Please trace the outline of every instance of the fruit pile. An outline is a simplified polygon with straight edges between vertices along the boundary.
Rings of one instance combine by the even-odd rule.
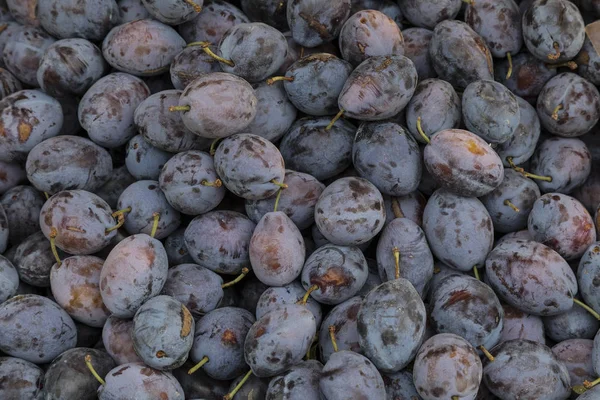
[[[0,400],[567,400],[600,400],[600,91],[600,1],[587,0],[0,0]]]

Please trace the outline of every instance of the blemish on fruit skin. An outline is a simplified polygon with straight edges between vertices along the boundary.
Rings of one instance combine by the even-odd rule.
[[[473,140],[468,140],[467,143],[467,148],[472,154],[479,155],[483,155],[485,154],[485,150],[483,150],[479,144]]]

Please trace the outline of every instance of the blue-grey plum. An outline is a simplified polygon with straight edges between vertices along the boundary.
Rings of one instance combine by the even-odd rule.
[[[233,62],[233,66],[221,61],[221,68],[225,72],[234,74],[250,82],[258,82],[264,80],[278,71],[287,56],[288,46],[285,36],[275,28],[261,22],[236,24],[225,32],[220,41],[218,51],[218,55],[226,60]]]
[[[464,22],[453,20],[445,20],[435,26],[430,43],[429,52],[434,69],[440,78],[452,84],[458,90],[463,90],[472,82],[479,80],[493,80],[494,74],[494,67],[491,53],[484,40],[471,28]],[[429,1],[423,4],[433,3]]]
[[[380,371],[388,373],[400,371],[413,360],[423,340],[427,316],[425,307],[419,294],[408,280],[401,278],[385,282],[368,293],[361,306],[357,318],[357,327],[360,347],[362,351]]]
[[[222,288],[223,280],[219,275],[208,269],[195,264],[180,264],[169,269],[166,281],[162,289],[162,294],[170,296],[182,303],[191,313],[196,319],[207,313],[217,308],[220,304],[223,298],[224,293]]]
[[[168,262],[165,250],[161,242],[144,234],[137,234],[128,237],[116,245],[105,261],[100,274],[100,289],[103,301],[106,307],[114,316],[122,318],[129,318],[133,317],[138,308],[148,300],[160,293],[167,279],[168,269]]]
[[[142,0],[118,0],[119,16],[119,23],[125,23],[140,19],[145,19],[151,17],[148,11],[142,2]]]
[[[461,3],[456,0],[430,0],[426,1],[410,0],[399,0],[398,3],[404,17],[413,25],[419,27],[432,29],[441,22],[448,19],[453,20],[458,14],[461,8]]]
[[[386,388],[387,400],[397,400],[401,399],[412,400],[419,400],[421,399],[415,387],[412,373],[408,371],[400,371],[400,372],[388,374],[381,374]]]
[[[285,173],[284,159],[275,145],[260,136],[249,134],[237,134],[223,140],[218,146],[214,156],[214,169],[227,189],[236,195],[248,200],[259,200],[273,196],[280,188],[284,179]]]
[[[434,69],[429,52],[429,45],[433,35],[433,31],[425,28],[413,27],[402,31],[404,42],[404,56],[408,57],[414,64],[419,76],[419,80],[424,80],[437,77],[437,73]]]
[[[423,212],[427,201],[424,195],[417,190],[404,196],[396,197],[383,195],[386,214],[386,224],[387,224],[396,218],[407,218],[409,219],[419,226],[422,226],[422,222]]]
[[[531,54],[547,63],[559,63],[567,61],[575,57],[579,52],[583,44],[585,36],[584,23],[582,16],[576,5],[569,1],[563,0],[537,0],[532,2],[522,15],[522,28],[524,43]],[[557,18],[558,14],[562,17]]]
[[[39,27],[40,26],[40,22],[38,18],[37,7],[37,0],[7,0],[3,3],[5,3],[11,16],[18,22],[23,25]]]
[[[30,294],[16,296],[0,304],[0,350],[5,354],[38,364],[47,363],[51,361],[57,356],[67,350],[75,347],[77,340],[77,332],[74,322],[64,310],[54,302],[47,298],[39,295]]]
[[[0,160],[7,162],[18,161],[23,161],[31,149],[44,140],[58,135],[62,127],[63,121],[62,106],[57,100],[37,90],[22,90],[5,97],[0,102],[0,124],[2,131],[0,138]]]
[[[131,333],[133,326],[133,321],[130,319],[123,319],[113,316],[109,316],[102,330],[102,342],[106,351],[113,359],[117,365],[135,362],[143,363],[142,361],[135,352]]]
[[[468,130],[476,134],[489,143],[503,143],[511,139],[520,122],[519,104],[516,98],[506,87],[499,83],[492,80],[479,80],[469,84],[463,93],[462,100],[462,112],[465,125]]]
[[[169,70],[170,64],[174,58],[186,45],[184,39],[171,27],[153,19],[143,19],[122,24],[115,27],[105,36],[102,45],[103,56],[108,63],[117,70],[139,76],[152,76],[159,75]]]
[[[256,317],[260,319],[263,315],[272,310],[283,305],[296,303],[302,299],[306,291],[298,281],[295,281],[287,285],[279,287],[270,287],[261,294],[256,307]],[[319,327],[321,323],[322,317],[321,305],[314,298],[309,297],[305,306],[312,312],[315,318],[316,327]]]
[[[224,33],[232,27],[238,24],[251,22],[247,16],[237,7],[229,2],[218,0],[205,0],[202,12],[192,20],[183,24],[178,27],[179,33],[187,42],[207,41],[213,45],[218,45]]]
[[[185,214],[192,215],[198,215],[206,213],[218,206],[225,196],[226,191],[216,173],[212,157],[207,153],[195,150],[191,150],[179,153],[168,160],[160,172],[158,179],[160,187],[170,205],[175,209]]]
[[[311,175],[286,169],[285,173],[284,182],[287,186],[281,193],[277,210],[285,213],[294,223],[301,230],[309,228],[314,222],[314,217],[315,207],[319,197],[325,188],[324,185]],[[266,199],[258,200],[246,200],[245,205],[246,214],[256,223],[267,213],[273,211],[278,194]]]
[[[588,311],[582,307],[578,306],[574,306],[570,310],[560,314],[543,318],[544,332],[548,338],[557,343],[567,340],[574,339],[593,339],[600,327],[600,322]],[[579,289],[583,292],[583,287]]]
[[[590,214],[580,202],[569,196],[557,193],[548,193],[536,199],[529,214],[527,226],[533,240],[544,244],[559,253],[567,261],[579,259],[590,245],[596,241],[596,229],[594,229],[594,221]]]
[[[190,359],[197,364],[206,358],[209,360],[201,367],[205,373],[216,380],[229,380],[237,377],[245,372],[247,368],[244,358],[244,343],[249,330],[256,320],[250,312],[244,309],[232,307],[224,307],[209,312],[196,323],[193,346],[190,353]]]
[[[478,199],[459,196],[441,189],[433,194],[428,201],[423,214],[423,229],[428,240],[432,253],[441,261],[456,269],[463,271],[469,271],[475,266],[479,267],[483,266],[487,256],[492,249],[494,238],[492,219],[482,203]]]
[[[382,195],[376,187],[366,179],[350,177],[336,180],[323,191],[316,205],[315,220],[319,230],[330,242],[340,245],[359,245],[367,242],[377,235],[383,228],[385,221],[385,212]]]
[[[567,368],[570,378],[571,386],[574,387],[583,385],[585,381],[592,382],[597,377],[593,369],[592,357],[593,345],[593,340],[587,339],[571,339],[560,342],[551,348],[552,352]],[[572,398],[576,395],[572,392]]]
[[[302,46],[307,47],[314,47],[333,40],[338,36],[344,23],[349,17],[351,9],[351,0],[333,0],[326,3],[316,2],[312,0],[296,0],[287,3],[287,21],[295,41]]]
[[[285,2],[283,3],[278,0],[242,0],[237,3],[239,3],[244,13],[253,21],[258,21],[263,22],[278,29],[283,32],[288,29],[287,23]]]
[[[109,152],[88,139],[79,136],[61,135],[43,141],[34,147],[28,154],[26,164],[27,177],[31,184],[40,191],[52,194],[65,190],[78,189],[94,192],[108,181],[112,173],[112,160]]]
[[[346,170],[352,163],[352,149],[353,141],[357,128],[345,120],[338,120],[330,129],[326,129],[330,121],[326,116],[320,118],[303,118],[296,121],[282,139],[279,147],[287,168],[301,172],[307,173],[322,181],[326,179],[332,178]]]
[[[253,324],[248,333],[244,345],[244,355],[246,362],[257,377],[270,377],[281,374],[293,366],[300,363],[310,346],[316,331],[315,317],[305,306],[298,304],[286,304],[265,314]]]
[[[367,59],[354,69],[341,90],[338,102],[339,107],[347,117],[368,121],[383,120],[394,116],[405,108],[416,89],[418,78],[416,68],[410,59],[401,55],[390,55],[388,56],[374,56]]]
[[[473,399],[477,393],[482,377],[483,367],[475,348],[468,342],[459,336],[449,333],[441,333],[430,338],[421,346],[414,361],[413,372],[414,383],[418,393],[424,400],[440,400],[455,396],[459,398]]]
[[[352,15],[359,11],[364,10],[375,10],[380,11],[395,21],[401,30],[402,28],[403,16],[399,6],[394,1],[390,0],[356,0],[352,1],[351,8],[351,15]]]
[[[257,103],[256,115],[254,119],[246,129],[246,132],[260,136],[274,143],[278,141],[288,130],[296,119],[298,110],[290,100],[284,88],[284,83],[277,83],[270,85],[265,82],[254,86]],[[333,103],[336,104],[337,98],[336,96]]]
[[[179,107],[183,107],[181,118],[185,126],[198,136],[211,139],[224,138],[244,131],[254,119],[256,114],[258,101],[251,85],[243,79],[235,75],[223,72],[216,72],[202,75],[193,81],[183,90],[179,102]]]
[[[42,232],[38,231],[23,239],[16,247],[16,251],[13,257],[13,264],[17,271],[21,280],[24,282],[37,287],[50,287],[50,275],[51,269],[56,261],[52,253],[50,243]],[[64,252],[57,250],[60,257],[64,256]]]
[[[14,296],[17,292],[19,284],[19,275],[16,269],[10,260],[4,257],[5,256],[0,256],[0,304],[10,298]],[[320,313],[320,307],[319,310]]]
[[[539,144],[532,157],[529,169],[531,173],[541,176],[547,176],[551,177],[551,181],[546,181],[538,180],[537,183],[543,193],[554,192],[569,194],[577,187],[583,184],[591,173],[591,154],[585,143],[579,139],[575,138],[562,138],[552,137],[543,141]]]
[[[504,311],[504,322],[499,342],[500,343],[516,339],[523,339],[538,342],[542,344],[546,344],[545,329],[545,321],[554,318],[560,318],[561,313],[555,317],[546,317],[544,320],[539,316],[528,314],[508,304],[503,304],[502,307]],[[581,307],[575,307],[571,310],[574,310]],[[587,313],[588,311],[582,310]]]
[[[357,66],[368,58],[374,56],[403,55],[404,51],[404,43],[402,34],[399,27],[394,20],[382,12],[377,10],[361,10],[350,17],[344,24],[339,35],[339,46],[343,58],[354,66]]]
[[[196,263],[215,272],[231,275],[239,274],[243,267],[250,267],[249,252],[249,244],[256,224],[243,214],[232,211],[219,211],[210,212],[199,216],[192,220],[185,231],[184,238],[189,253]]]
[[[542,344],[526,340],[511,340],[501,344],[491,351],[496,360],[486,362],[484,369],[483,381],[492,393],[503,398],[522,398],[556,400],[563,400],[569,398],[571,387],[569,373],[564,363],[557,358],[548,347]]]
[[[303,57],[294,62],[286,71],[283,85],[289,99],[298,110],[312,116],[321,116],[335,114],[338,109],[338,97],[353,69],[350,63],[331,54],[325,53],[318,53]]]
[[[5,67],[17,78],[23,83],[32,87],[38,87],[37,75],[37,71],[43,56],[47,48],[57,40],[49,35],[42,29],[30,26],[26,26],[14,33],[11,39],[7,41],[2,54]]]
[[[513,232],[527,228],[527,219],[536,201],[540,196],[540,190],[534,181],[511,169],[505,169],[503,182],[495,189],[491,192],[480,198],[481,201],[488,211],[492,220],[495,231],[505,233]]]
[[[323,304],[339,304],[356,295],[366,281],[368,274],[368,268],[366,260],[361,250],[354,246],[342,246],[327,244],[315,250],[306,260],[301,276],[301,283],[314,299]]]
[[[142,2],[152,17],[168,25],[178,25],[191,20],[196,17],[201,10],[202,10],[203,0],[192,0],[188,1],[170,0],[142,0]]]
[[[26,172],[24,167],[20,163],[14,162],[8,162],[0,161],[0,196],[4,194],[18,185],[26,181]]]
[[[94,256],[74,256],[63,259],[61,265],[54,264],[50,272],[50,285],[54,299],[73,319],[93,327],[102,328],[110,314],[108,310],[103,303],[99,287],[100,275],[104,260]]]
[[[587,34],[583,46],[576,59],[578,67],[577,73],[585,79],[596,85],[600,85],[600,56],[595,49]]]
[[[165,164],[173,155],[157,148],[148,143],[141,135],[136,135],[127,143],[125,163],[130,174],[138,180],[158,180],[160,172]]]
[[[477,279],[466,275],[452,275],[441,280],[432,293],[430,303],[430,319],[435,330],[440,333],[453,333],[467,340],[473,347],[491,349],[499,342],[503,327],[504,311],[496,295],[489,286]]]
[[[115,226],[116,222],[112,215],[112,211],[107,203],[95,194],[82,190],[66,190],[55,194],[44,203],[39,216],[39,222],[41,230],[48,240],[54,235],[57,248],[74,255],[93,254],[106,247],[116,234],[116,230],[108,231],[106,230]]]
[[[399,258],[399,277],[406,279],[413,285],[421,297],[424,296],[426,287],[434,272],[434,260],[423,230],[414,222],[406,218],[396,218],[385,227],[377,243],[377,263],[380,277],[383,282],[396,279],[396,267],[395,258],[397,253]]]
[[[161,92],[154,94],[144,99],[137,106],[133,115],[133,121],[137,130],[149,144],[157,148],[167,152],[176,153],[188,150],[205,149],[209,147],[211,140],[201,138],[186,128],[179,113],[169,112],[169,107],[178,105],[181,92],[180,90],[166,90]]]
[[[75,0],[43,0],[37,2],[37,14],[41,25],[47,32],[61,39],[76,38],[83,38],[93,41],[99,41],[103,39],[110,30],[113,27],[119,23],[119,9],[115,0],[102,0],[91,2],[82,2]]]
[[[441,187],[456,194],[469,197],[477,197],[482,196],[490,192],[500,185],[503,179],[504,170],[502,161],[498,155],[483,139],[471,132],[460,129],[449,129],[438,132],[432,136],[429,144],[424,149],[424,164],[431,175]]]
[[[124,398],[134,398],[137,400],[153,400],[160,399],[161,395],[164,399],[184,399],[184,393],[183,388],[171,373],[154,369],[142,363],[128,363],[116,367],[109,372],[104,379],[106,383],[98,388],[98,400],[112,400]]]
[[[564,137],[574,137],[583,135],[591,130],[600,119],[600,93],[594,84],[572,72],[566,72],[555,76],[546,83],[539,94],[537,104],[537,110],[542,127],[552,134]]]
[[[577,290],[577,282],[575,276],[568,263],[556,252],[543,244],[531,241],[519,239],[512,239],[504,242],[494,248],[486,259],[486,275],[489,283],[499,298],[509,304],[529,314],[544,316],[556,315],[570,310],[573,306],[573,297]]]
[[[122,146],[136,133],[134,123],[134,112],[140,103],[150,95],[150,91],[146,84],[140,79],[131,75],[123,73],[112,73],[98,80],[85,94],[80,101],[78,111],[78,117],[82,127],[86,130],[91,140],[104,147],[111,148]]]
[[[270,286],[284,286],[296,280],[300,275],[303,269],[305,258],[304,240],[300,231],[289,217],[283,211],[267,212],[258,222],[252,236],[249,247],[249,256],[254,274],[260,281]]]
[[[415,139],[421,143],[425,143],[424,139],[418,131],[418,122],[420,117],[421,128],[424,134],[429,137],[442,130],[459,128],[462,116],[461,111],[461,101],[453,87],[448,82],[438,79],[426,79],[419,82],[416,88],[415,92],[406,108],[406,126]]]
[[[520,114],[519,123],[512,136],[506,141],[497,145],[495,150],[500,157],[505,167],[509,167],[510,163],[507,157],[511,157],[512,162],[516,165],[520,165],[528,161],[534,153],[537,144],[540,137],[541,131],[539,118],[534,107],[521,97],[516,97]]]
[[[579,264],[577,271],[577,279],[580,293],[585,303],[598,312],[600,308],[600,243],[596,242],[589,246],[582,255]]]
[[[278,400],[282,399],[291,400],[317,400],[321,399],[321,394],[319,386],[323,365],[316,360],[307,360],[291,368],[291,369],[284,374],[274,378],[270,381],[265,400]]]
[[[43,386],[44,380],[44,370],[32,363],[15,357],[0,357],[0,379],[3,383],[0,389],[0,397],[7,399],[19,399],[44,400],[44,390]]]
[[[322,370],[319,386],[322,394],[327,400],[364,399],[386,399],[386,392],[384,382],[380,373],[375,366],[369,359],[362,355],[348,350],[344,350],[332,354]]]
[[[52,361],[44,375],[43,388],[45,395],[44,400],[51,400],[73,399],[88,400],[95,400],[97,397],[95,392],[98,386],[98,382],[85,365],[85,357],[89,355],[92,357],[94,368],[99,376],[103,377],[112,369],[116,366],[112,358],[104,351],[88,348],[75,348],[66,351]]]
[[[147,366],[160,370],[171,370],[179,367],[184,364],[192,347],[194,339],[195,321],[188,309],[182,303],[169,296],[161,295],[152,298],[146,302],[137,310],[133,319],[133,327],[131,332],[133,340],[134,349]]]
[[[99,48],[87,40],[74,38],[57,41],[48,47],[41,59],[37,74],[37,81],[39,85],[47,94],[58,97],[73,95],[82,95],[99,79],[107,72],[108,67]]]
[[[405,128],[398,124],[391,122],[365,122],[360,125],[355,137],[352,152],[353,164],[360,176],[368,180],[376,186],[381,193],[393,196],[401,196],[406,195],[416,190],[421,179],[422,169],[422,157],[418,144]]]
[[[323,321],[319,334],[318,343],[321,359],[324,363],[328,362],[330,358],[335,352],[330,336],[330,327],[334,326],[334,333],[338,350],[343,351],[347,350],[357,353],[362,354],[361,348],[359,342],[359,336],[357,326],[357,317],[363,301],[361,297],[357,296],[349,299],[339,304],[332,309]]]
[[[190,46],[184,48],[180,53],[176,55],[170,65],[170,70],[169,70],[171,81],[175,89],[182,90],[190,83],[201,75],[216,72],[221,72],[222,70],[219,62],[206,53],[202,47],[198,46]]]
[[[181,217],[179,211],[175,210],[168,202],[165,195],[159,187],[159,182],[151,180],[141,180],[132,184],[123,191],[119,198],[117,205],[118,210],[123,210],[130,207],[132,210],[126,213],[124,226],[125,230],[131,234],[143,233],[148,234],[152,233],[155,217],[155,213],[159,215],[158,223],[155,236],[159,239],[165,238],[177,229],[181,222]]]

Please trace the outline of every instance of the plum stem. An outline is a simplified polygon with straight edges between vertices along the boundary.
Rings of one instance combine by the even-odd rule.
[[[484,347],[486,346],[480,345],[479,348],[488,359],[490,361],[495,361],[495,359],[493,355]]]
[[[244,267],[242,270],[241,274],[231,281],[223,284],[221,286],[223,289],[234,285],[239,282],[248,274],[250,270],[248,268]]]
[[[316,359],[316,349],[318,337],[316,335],[313,339],[309,348],[307,351],[306,358],[307,360]]]
[[[507,52],[506,55],[508,62],[508,69],[506,77],[506,79],[510,79],[511,75],[512,77],[513,69],[512,56],[510,52]]]
[[[325,129],[327,131],[331,130],[331,129],[335,123],[336,122],[342,117],[345,112],[345,110],[344,109],[340,109],[340,111],[338,112],[327,126]]]
[[[208,356],[204,356],[197,364],[190,369],[189,368],[188,374],[191,375],[207,363],[209,360]]]
[[[561,109],[563,109],[563,104],[560,104],[556,106],[552,113],[551,118],[556,121],[558,121],[559,117],[559,115],[558,114]]]
[[[395,247],[392,250],[395,262],[395,279],[400,279],[400,252],[399,248]]]
[[[150,236],[153,238],[155,237],[157,231],[160,218],[160,214],[159,212],[155,212],[151,215],[153,215],[153,223]]]
[[[283,189],[288,188],[288,185],[284,183],[281,183],[275,179],[274,179],[270,181],[270,182],[279,187]]]
[[[509,156],[506,159],[512,169],[519,173],[528,178],[535,179],[543,181],[552,182],[552,177],[550,176],[546,176],[536,175],[525,171],[522,167],[518,167],[514,164],[513,159],[513,157]]]
[[[184,105],[186,106],[170,106],[169,109],[170,112],[181,111],[182,111],[186,112],[191,110],[191,107],[188,105]]]
[[[433,273],[436,274],[440,273],[441,271],[441,269],[436,265],[434,265],[434,269]]]
[[[477,280],[481,280],[480,277],[479,271],[477,267],[478,266],[474,266],[473,268],[473,272],[475,277]]]
[[[57,228],[52,227],[50,230],[49,239],[51,247],[52,254],[53,254],[57,262],[58,267],[59,267],[63,264],[62,263],[58,254],[55,242],[55,239],[58,233],[56,229]]]
[[[212,142],[210,147],[209,154],[212,156],[214,156],[216,152],[216,150],[221,139],[218,138],[213,141]]]
[[[473,0],[462,0],[463,2],[468,4],[472,6],[476,5],[475,4],[475,1]]]
[[[5,30],[6,30],[8,26],[9,25],[5,23],[5,24],[0,25],[0,33],[1,33]]]
[[[573,298],[573,302],[583,308],[587,311],[593,316],[597,319],[600,320],[600,314],[599,314],[593,309],[592,308],[581,301],[575,298]]]
[[[127,208],[119,210],[116,211],[112,213],[113,218],[114,217],[118,217],[120,215],[131,212],[132,208],[131,207],[127,207]]]
[[[419,133],[427,145],[428,144],[430,143],[430,139],[429,138],[424,132],[421,125],[422,120],[420,116],[418,116],[416,124],[418,133]]]
[[[231,60],[228,60],[219,56],[213,52],[210,48],[211,43],[206,41],[199,41],[197,42],[192,42],[187,45],[187,47],[194,46],[200,46],[204,51],[204,52],[212,58],[231,67],[235,67],[235,63]]]
[[[520,212],[520,209],[509,200],[507,199],[505,199],[503,203],[504,205],[509,207],[514,211],[518,213]]]
[[[106,385],[106,383],[98,374],[94,368],[91,361],[92,361],[91,357],[88,353],[85,357],[85,363],[88,368],[97,381],[102,385]]]
[[[279,189],[275,200],[275,203],[273,212],[276,212],[278,208],[278,207],[282,192],[284,189],[283,187]]]
[[[550,69],[556,69],[562,67],[566,67],[572,70],[574,70],[578,68],[578,66],[576,62],[572,61],[567,61],[567,62],[556,64],[546,64],[546,67]]]
[[[600,378],[597,378],[597,379],[591,382],[586,380],[584,381],[583,385],[585,388],[586,389],[590,389],[594,387],[595,386],[600,383]]]
[[[191,0],[184,0],[184,2],[190,5],[195,9],[193,10],[197,13],[199,13],[202,11],[202,7]]]
[[[223,398],[223,400],[229,400],[233,399],[233,398],[246,382],[250,377],[252,374],[252,370],[249,370],[243,378],[234,388],[230,393],[226,394]]]
[[[552,60],[556,60],[560,57],[561,53],[559,47],[560,49],[560,46],[558,42],[553,42],[553,48],[555,52],[556,53],[551,53],[547,55],[548,59]]]
[[[575,393],[580,394],[581,394],[585,393],[588,389],[584,388],[586,387],[582,385],[575,385],[577,386],[573,386],[572,389]]]
[[[455,396],[457,395],[453,396],[452,395],[451,400],[460,400],[459,396]]]
[[[405,218],[405,217],[400,206],[398,198],[394,197],[392,197],[391,200],[391,204],[393,213],[396,219],[397,218]]]
[[[293,82],[295,78],[293,77],[279,76],[275,76],[277,77],[272,77],[266,80],[266,83],[271,86],[272,85],[279,81],[282,81]]]
[[[201,181],[201,185],[205,186],[214,187],[218,188],[222,186],[222,181],[219,179],[214,180],[216,181],[209,181],[205,179]]]
[[[334,351],[334,352],[338,352],[338,346],[336,341],[335,334],[336,329],[334,325],[330,325],[329,328],[329,333]]]
[[[307,302],[311,293],[319,288],[318,287],[318,286],[316,285],[312,285],[307,291],[303,297],[297,304],[306,305]]]
[[[105,230],[105,234],[109,234],[109,233],[122,227],[125,221],[124,214],[119,214],[117,217],[117,223],[115,226],[108,228]]]
[[[49,195],[47,192],[43,192],[46,199],[47,200],[48,200],[50,196]]]

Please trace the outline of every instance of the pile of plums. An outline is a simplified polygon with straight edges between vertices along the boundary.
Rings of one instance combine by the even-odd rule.
[[[587,0],[0,0],[0,400],[600,400],[600,1]]]

